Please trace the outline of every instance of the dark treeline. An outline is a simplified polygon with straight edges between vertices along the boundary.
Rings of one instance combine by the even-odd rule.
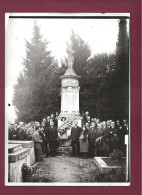
[[[111,119],[115,120],[120,119],[129,119],[129,38],[127,32],[127,23],[125,19],[121,19],[118,24],[119,28],[118,38],[116,46],[116,51],[112,54],[108,54],[104,53],[92,56],[89,46],[81,37],[72,31],[71,36],[69,41],[72,43],[72,49],[75,51],[74,56],[74,65],[73,67],[76,73],[81,76],[80,83],[80,112],[88,110],[92,116],[99,118],[103,120]],[[66,59],[62,61],[62,65],[60,68],[57,62],[52,55],[52,52],[48,48],[48,43],[45,39],[44,41],[38,26],[35,22],[33,29],[33,37],[31,41],[26,41],[26,56],[23,60],[24,71],[19,76],[17,83],[14,87],[14,92],[13,103],[16,108],[17,116],[18,121],[28,122],[33,120],[40,121],[46,116],[57,111],[60,112],[61,101],[60,92],[61,83],[59,77],[64,74],[67,67]]]

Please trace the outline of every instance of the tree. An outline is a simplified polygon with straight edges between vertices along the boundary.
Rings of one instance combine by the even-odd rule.
[[[129,40],[127,32],[127,23],[125,19],[121,19],[119,22],[119,29],[117,45],[115,54],[108,55],[106,54],[95,55],[94,57],[89,60],[89,67],[87,66],[88,79],[87,84],[93,87],[90,90],[92,94],[93,94],[94,91],[94,96],[92,95],[92,99],[90,98],[88,101],[90,100],[90,105],[91,103],[90,109],[95,116],[100,118],[102,120],[106,120],[111,119],[115,120],[120,119],[120,120],[125,119],[123,118],[129,119]],[[93,103],[93,99],[94,97],[94,102]]]
[[[17,83],[14,88],[14,94],[13,103],[16,108],[18,119],[27,122],[34,120],[40,121],[44,117],[48,114],[50,114],[53,104],[57,107],[57,103],[59,98],[57,98],[57,92],[59,89],[58,83],[59,83],[58,79],[54,78],[58,75],[58,68],[57,64],[54,59],[51,55],[51,51],[48,51],[48,43],[45,39],[44,42],[42,36],[40,33],[40,29],[35,21],[33,31],[33,37],[31,41],[32,42],[26,41],[26,57],[23,61],[24,71],[19,77]]]
[[[129,111],[128,113],[129,107],[129,39],[127,31],[127,23],[126,19],[120,19],[119,22],[119,29],[117,45],[116,50],[116,57],[115,61],[116,61],[115,67],[116,65],[115,70],[112,79],[113,81],[111,91],[111,104],[113,105],[114,111],[114,119],[125,119],[123,118],[129,119]]]
[[[101,120],[106,120],[110,118],[111,118],[112,111],[112,107],[110,103],[110,85],[112,81],[111,78],[112,72],[115,70],[111,69],[111,65],[114,63],[115,55],[113,54],[107,55],[109,54],[103,53],[102,54],[98,54],[93,56],[89,61],[89,66],[88,64],[87,71],[88,77],[86,82],[88,83],[88,86],[90,86],[90,97],[88,100],[89,103],[90,101],[90,110],[89,108],[91,115],[97,117]],[[107,112],[107,116],[106,114]]]

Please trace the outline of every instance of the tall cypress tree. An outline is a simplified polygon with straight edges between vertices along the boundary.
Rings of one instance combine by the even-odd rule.
[[[116,49],[116,63],[115,71],[112,78],[113,82],[112,83],[111,97],[113,108],[114,108],[113,113],[114,119],[118,119],[116,118],[122,119],[126,118],[127,120],[129,117],[129,39],[127,31],[127,23],[126,19],[120,19],[119,22],[119,28],[118,39]]]
[[[36,21],[33,28],[33,37],[31,41],[26,41],[26,57],[27,58],[23,59],[23,64],[24,68],[23,75],[21,74],[15,87],[13,102],[16,108],[17,112],[18,119],[24,121],[24,122],[28,122],[32,120],[36,120],[40,121],[45,115],[50,113],[53,102],[53,101],[57,99],[57,98],[53,89],[53,82],[57,86],[57,82],[54,78],[55,75],[56,77],[56,72],[58,72],[58,67],[53,58],[51,55],[51,51],[48,51],[48,42],[44,40],[44,42],[42,36],[40,33],[40,29],[36,23]],[[57,93],[57,88],[56,91]]]

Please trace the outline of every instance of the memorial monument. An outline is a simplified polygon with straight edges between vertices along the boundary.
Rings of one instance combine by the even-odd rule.
[[[79,107],[79,91],[80,89],[79,84],[79,80],[80,76],[78,76],[75,72],[73,68],[74,58],[73,56],[74,52],[71,47],[72,46],[68,46],[67,52],[68,54],[68,67],[65,73],[65,74],[60,77],[61,81],[61,110],[60,114],[58,118],[58,127],[60,127],[62,120],[61,122],[62,117],[65,117],[67,122],[71,128],[72,124],[73,126],[73,121],[76,120],[78,120],[78,124],[81,128],[82,121],[82,117],[80,116]]]

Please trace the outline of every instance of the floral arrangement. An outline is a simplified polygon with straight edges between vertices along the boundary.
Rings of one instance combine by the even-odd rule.
[[[69,120],[66,120],[64,124],[63,124],[59,127],[59,131],[60,135],[62,135],[68,130],[72,127],[73,123],[73,121],[76,119],[70,120],[72,119],[67,119]]]
[[[66,129],[59,129],[60,136],[61,135],[63,135],[66,131]]]

